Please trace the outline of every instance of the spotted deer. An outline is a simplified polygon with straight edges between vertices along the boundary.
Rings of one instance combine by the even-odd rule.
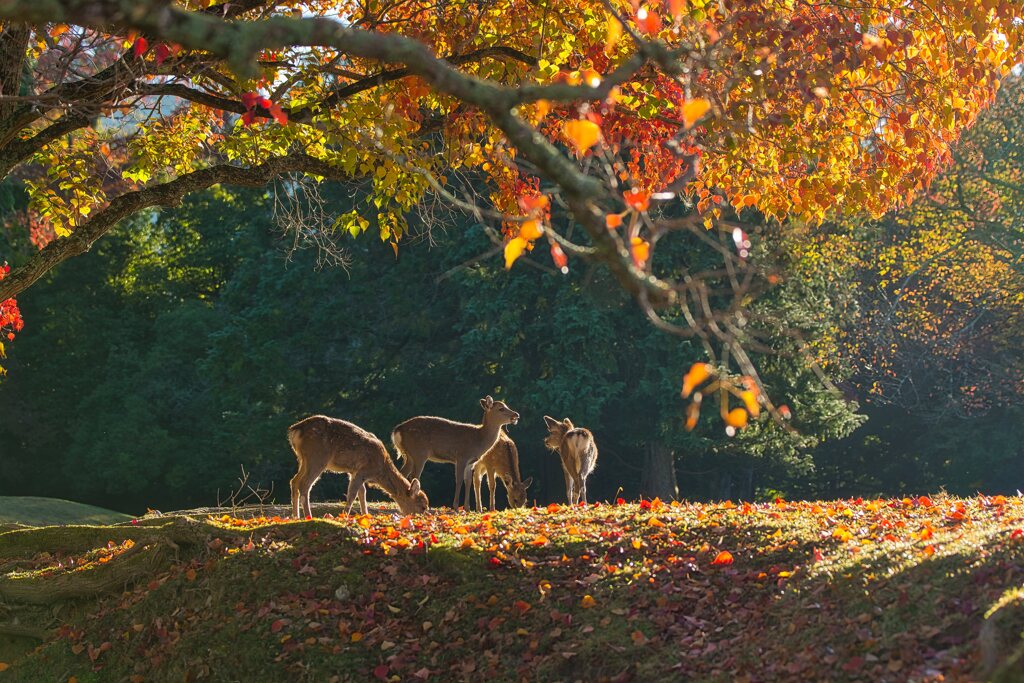
[[[543,416],[549,432],[544,442],[547,447],[559,454],[565,478],[567,498],[570,505],[574,505],[580,501],[587,503],[586,480],[596,467],[598,454],[593,434],[587,428],[576,428],[569,418],[559,421],[548,416]]]
[[[419,478],[428,461],[455,464],[455,495],[452,508],[458,510],[461,490],[465,487],[465,508],[470,509],[470,480],[473,465],[497,442],[502,425],[518,423],[519,414],[500,401],[496,401],[489,395],[479,401],[484,411],[482,423],[478,425],[456,422],[440,417],[424,416],[414,417],[396,426],[392,433],[392,441],[398,454],[404,458],[402,473],[408,478]]]
[[[314,415],[294,424],[288,429],[288,440],[298,460],[298,472],[290,481],[292,510],[294,517],[298,518],[303,507],[308,518],[312,516],[309,495],[313,486],[325,471],[350,474],[347,496],[349,514],[358,496],[362,513],[367,515],[366,484],[381,489],[393,499],[405,515],[426,512],[429,503],[418,479],[408,480],[401,474],[392,461],[382,441],[373,434],[350,422],[321,415]]]
[[[496,496],[497,480],[501,480],[505,487],[510,508],[524,507],[527,500],[527,489],[532,484],[533,478],[522,480],[519,469],[518,451],[512,439],[502,431],[497,442],[473,467],[473,483],[478,511],[483,511],[481,484],[486,475],[490,497],[490,510],[496,510]]]

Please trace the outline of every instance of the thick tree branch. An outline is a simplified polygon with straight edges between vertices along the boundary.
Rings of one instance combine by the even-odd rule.
[[[0,16],[30,22],[61,21],[107,29],[114,27],[129,28],[221,57],[242,75],[256,73],[255,57],[262,51],[292,46],[327,46],[352,56],[388,64],[402,64],[409,75],[419,76],[436,90],[482,110],[541,174],[561,188],[572,211],[596,245],[599,257],[606,262],[619,283],[634,296],[644,296],[651,305],[662,306],[676,299],[672,286],[635,267],[625,246],[605,228],[601,206],[614,203],[602,183],[582,172],[566,155],[514,112],[519,103],[543,98],[589,100],[605,97],[615,81],[639,70],[653,56],[659,63],[668,58],[653,47],[640,53],[616,70],[617,76],[595,87],[560,84],[530,88],[524,101],[521,90],[461,72],[450,63],[434,55],[426,45],[402,35],[354,29],[332,19],[274,17],[256,22],[226,22],[205,14],[188,12],[163,0],[0,0]],[[4,284],[15,279],[13,272]]]
[[[31,258],[28,263],[12,271],[0,284],[0,300],[14,297],[32,284],[53,267],[71,257],[88,251],[94,241],[101,237],[123,219],[147,208],[158,206],[174,206],[181,202],[185,195],[220,184],[256,187],[265,185],[284,173],[299,172],[333,178],[342,177],[342,171],[319,159],[303,154],[291,154],[286,156],[269,159],[259,166],[247,167],[219,165],[199,170],[167,182],[124,194],[112,200],[108,206],[77,227],[70,236],[55,240]]]

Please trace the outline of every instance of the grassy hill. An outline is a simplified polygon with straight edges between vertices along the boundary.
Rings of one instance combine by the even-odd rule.
[[[131,520],[130,516],[102,508],[54,498],[32,497],[10,497],[0,496],[0,523],[14,523],[35,526],[59,524],[110,524]]]
[[[1024,499],[998,497],[921,499],[706,505],[652,503],[530,509],[481,515],[436,513],[407,519],[392,513],[298,522],[261,518],[157,518],[120,526],[16,531],[0,534],[0,603],[18,604],[25,613],[52,614],[52,603],[65,603],[42,647],[10,654],[0,682],[53,680],[102,681],[214,680],[407,681],[495,680],[586,681],[981,680],[986,662],[1004,660],[1018,649],[1023,622],[1019,589],[1024,581]],[[1011,664],[999,675],[1017,681]]]

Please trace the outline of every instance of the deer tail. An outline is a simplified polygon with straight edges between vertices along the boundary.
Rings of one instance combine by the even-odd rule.
[[[397,429],[392,431],[391,438],[396,454],[396,463],[405,459],[406,457],[401,445],[401,433]]]

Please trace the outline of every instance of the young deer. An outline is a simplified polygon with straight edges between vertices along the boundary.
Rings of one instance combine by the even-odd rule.
[[[524,506],[527,500],[527,489],[533,481],[532,476],[523,482],[520,474],[518,452],[515,444],[509,436],[502,431],[497,442],[473,467],[473,483],[478,511],[483,511],[481,484],[486,474],[490,496],[490,510],[496,510],[496,496],[497,480],[500,479],[505,486],[510,508],[518,508]]]
[[[543,416],[549,432],[544,442],[547,447],[559,453],[565,478],[568,503],[573,506],[580,501],[587,503],[586,480],[596,467],[598,453],[593,434],[587,428],[576,428],[568,417],[560,422],[548,416]]]
[[[362,513],[367,515],[366,484],[382,489],[395,500],[403,514],[424,513],[428,507],[428,500],[417,479],[407,480],[395,466],[380,439],[373,434],[349,422],[316,414],[294,424],[288,429],[288,440],[298,459],[298,472],[290,481],[293,516],[299,518],[301,504],[309,518],[312,514],[309,497],[311,489],[324,471],[349,473],[350,479],[347,493],[348,513],[350,513],[357,496],[360,500]]]
[[[420,477],[427,461],[455,464],[455,495],[452,508],[458,510],[461,490],[465,485],[465,508],[470,509],[470,479],[472,466],[497,442],[501,427],[506,424],[516,424],[520,415],[501,401],[495,401],[490,395],[479,401],[484,411],[482,424],[478,425],[455,422],[444,418],[427,416],[413,417],[394,428],[391,437],[397,453],[403,457],[402,473],[409,478]]]

